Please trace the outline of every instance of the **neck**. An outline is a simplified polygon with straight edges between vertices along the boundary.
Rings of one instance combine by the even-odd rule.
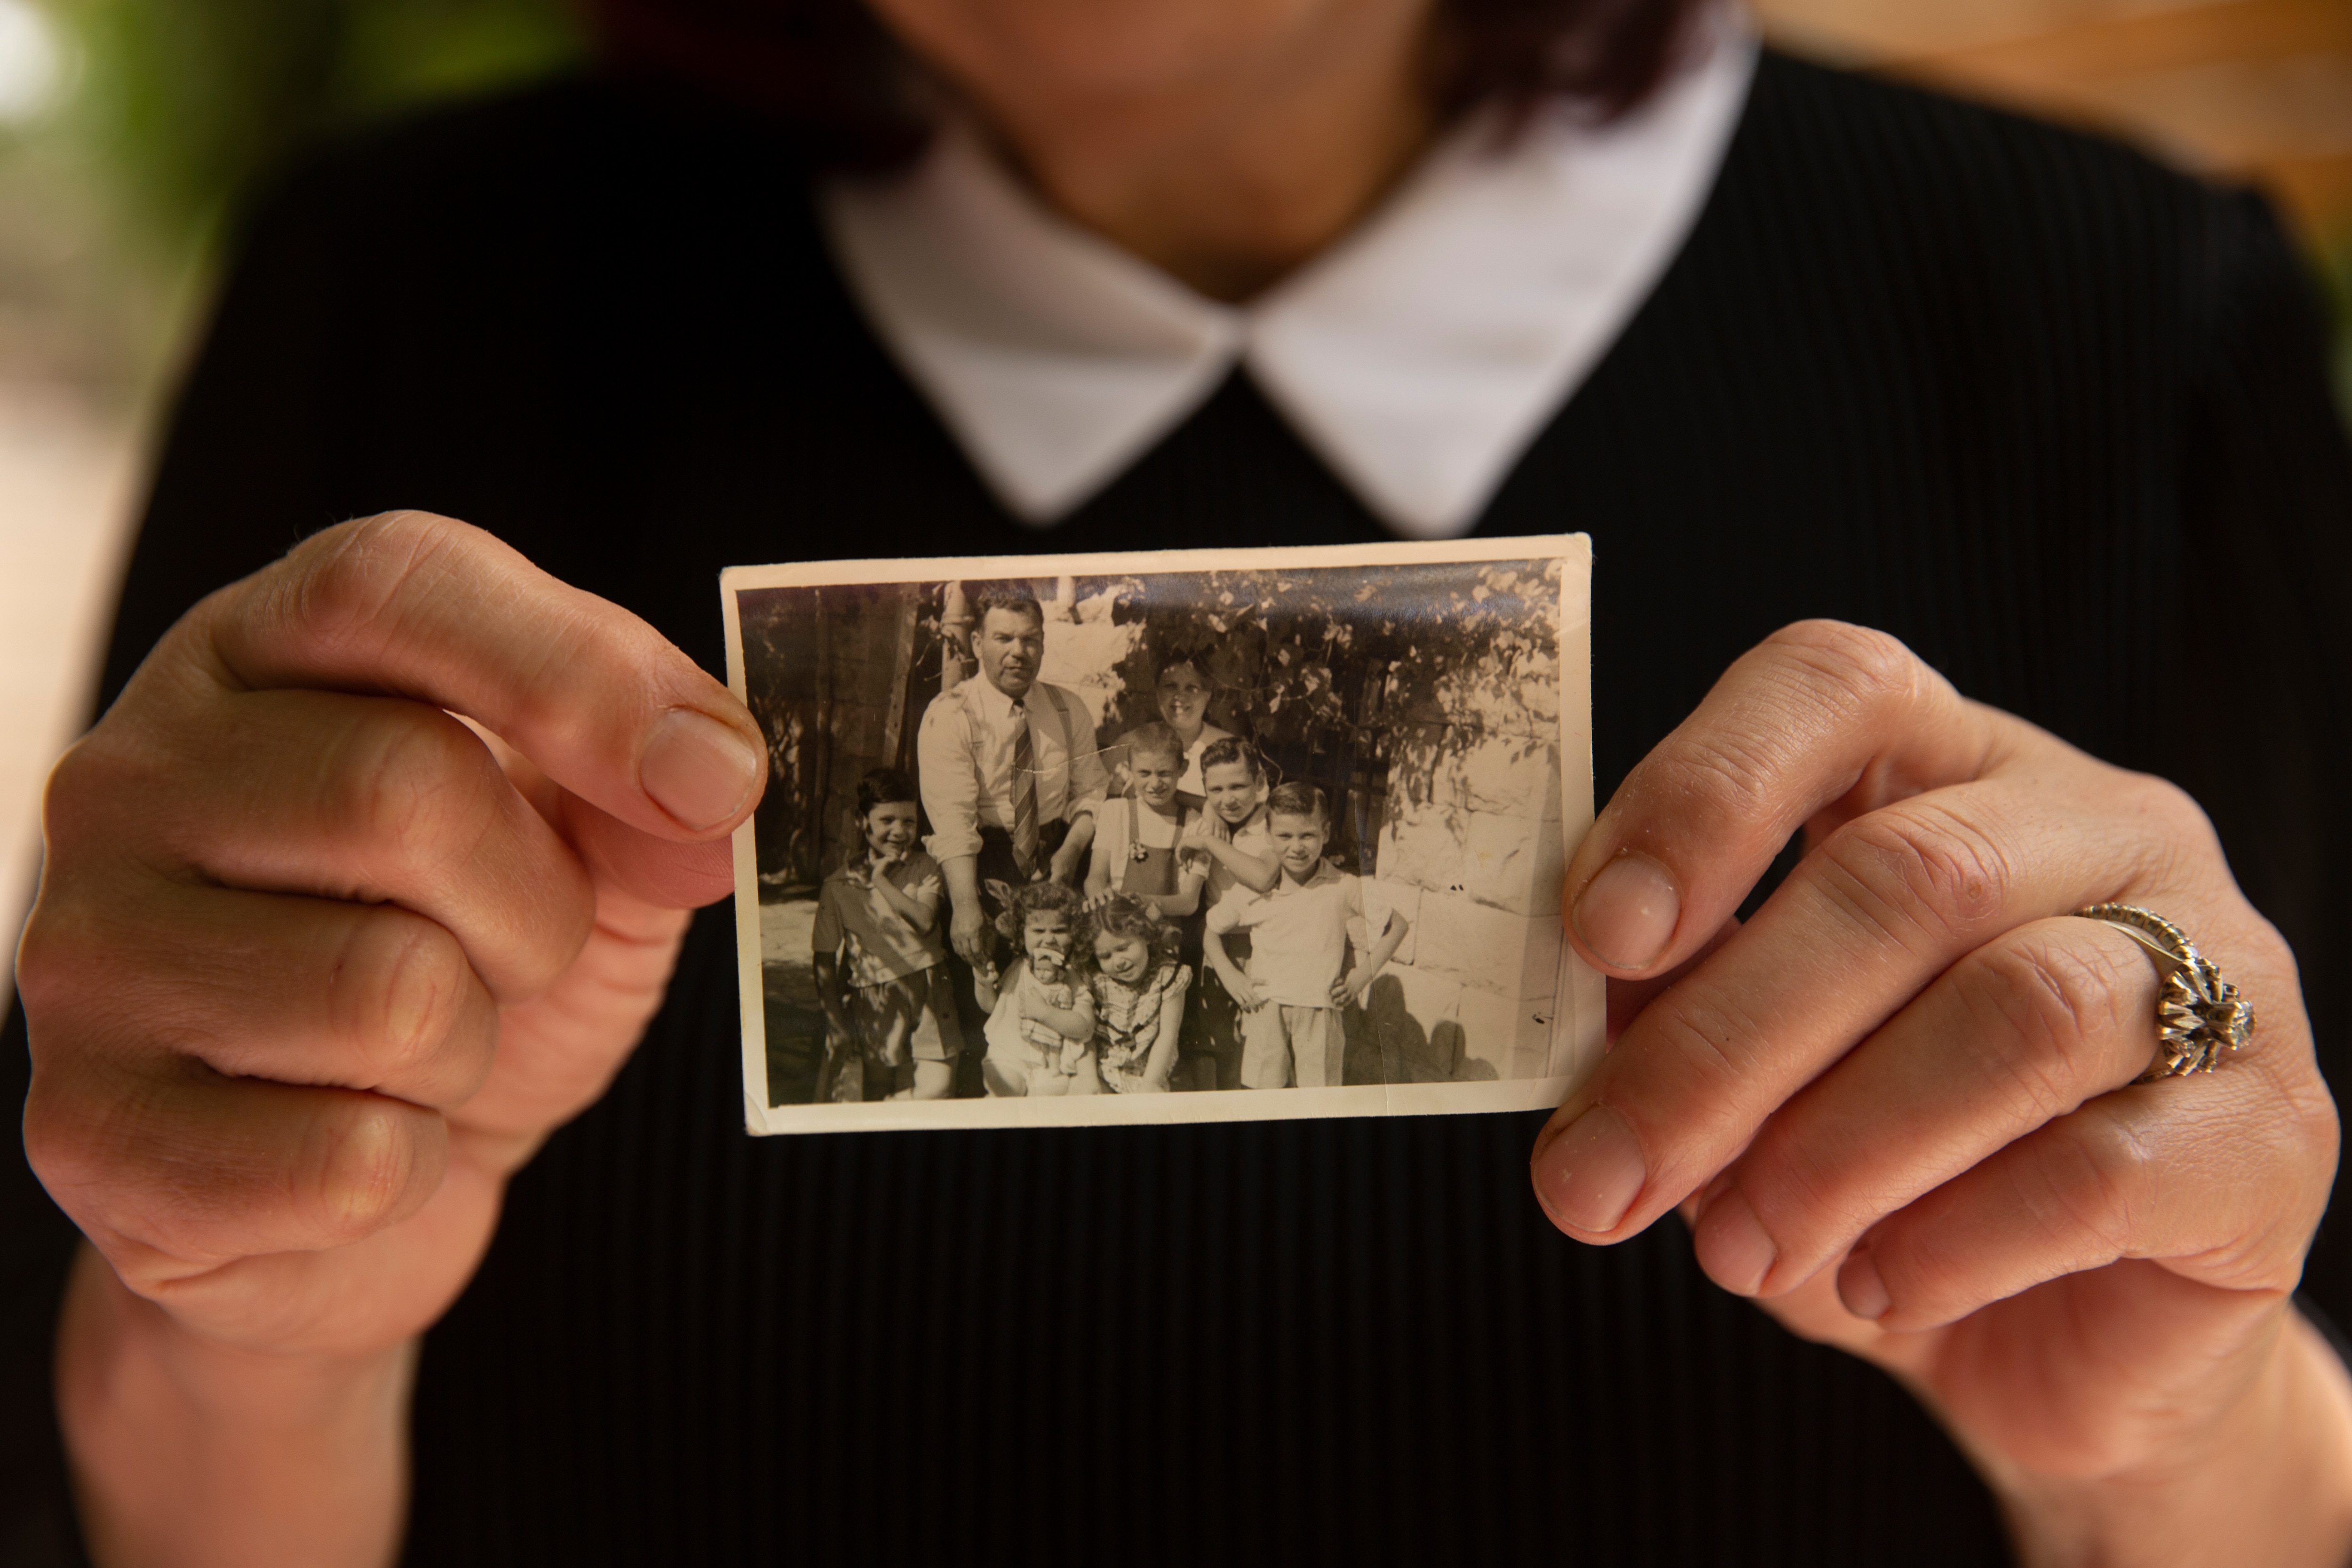
[[[1334,242],[1381,198],[1429,140],[1434,125],[1422,79],[1426,16],[1420,0],[1370,0],[1349,10],[1346,26],[1302,26],[1265,43],[1243,68],[1183,76],[1145,90],[1048,83],[965,83],[1017,164],[1048,201],[1076,222],[1211,298],[1238,301],[1259,292]]]

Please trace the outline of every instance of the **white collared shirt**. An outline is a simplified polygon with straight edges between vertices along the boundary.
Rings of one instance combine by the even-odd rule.
[[[976,675],[929,702],[920,720],[917,742],[921,801],[933,830],[927,847],[940,862],[979,853],[982,826],[1012,831],[1014,816],[1013,761],[1017,732],[1025,726],[1030,736],[1039,825],[1095,812],[1105,797],[1108,782],[1095,740],[1090,711],[1076,694],[1037,680],[1021,701],[1009,697]]]
[[[1265,1001],[1291,1006],[1330,1008],[1332,984],[1342,977],[1350,942],[1360,956],[1371,946],[1361,878],[1340,871],[1325,861],[1302,883],[1285,870],[1271,889],[1262,894],[1242,886],[1234,887],[1209,910],[1205,929],[1220,937],[1236,931],[1248,931],[1254,942],[1244,972]]]
[[[1466,533],[1512,467],[1608,349],[1666,270],[1710,191],[1753,76],[1756,43],[1747,23],[1727,11],[1693,59],[1635,111],[1605,127],[1588,125],[1567,105],[1543,110],[1518,139],[1499,145],[1492,117],[1475,116],[1440,142],[1359,229],[1256,301],[1239,308],[1213,301],[1045,208],[965,130],[950,130],[913,170],[883,181],[836,179],[819,194],[823,222],[853,290],[877,332],[1011,512],[1040,527],[1065,518],[1190,416],[1239,364],[1336,473],[1396,532],[1426,539]]]

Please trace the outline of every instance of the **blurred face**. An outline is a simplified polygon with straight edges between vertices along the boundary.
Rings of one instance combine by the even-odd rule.
[[[1122,984],[1133,985],[1141,980],[1147,973],[1150,958],[1150,948],[1141,938],[1131,935],[1103,931],[1095,937],[1094,952],[1097,969]]]
[[[1326,826],[1318,816],[1280,813],[1271,817],[1267,826],[1283,870],[1302,881],[1310,876],[1322,857],[1328,835]]]
[[[1160,673],[1157,688],[1160,713],[1164,722],[1189,740],[1197,735],[1203,725],[1210,688],[1197,668],[1189,663],[1171,666]]]
[[[975,649],[984,678],[999,691],[1011,698],[1024,698],[1036,679],[1044,647],[1044,634],[1041,620],[1024,612],[992,608],[987,612],[974,635]]]
[[[1245,822],[1256,805],[1257,779],[1245,763],[1233,763],[1204,769],[1202,783],[1207,806],[1230,826],[1239,826]]]
[[[1055,967],[1065,964],[1073,947],[1070,917],[1063,911],[1043,910],[1027,912],[1023,921],[1024,949],[1032,960]]]
[[[1428,91],[1434,0],[873,0],[880,20],[1012,156],[1013,166],[1066,216],[1217,298],[1243,300],[1328,246],[1376,201],[1425,142],[1436,125]]]
[[[1130,757],[1130,774],[1137,795],[1141,802],[1156,810],[1166,811],[1174,799],[1182,772],[1181,759],[1171,756],[1137,753]]]
[[[912,847],[917,836],[918,810],[916,802],[882,802],[869,811],[865,820],[865,833],[869,848],[880,854],[892,857],[901,857]]]
[[[1145,95],[1208,92],[1311,48],[1335,27],[1354,29],[1356,13],[1384,14],[1399,7],[1394,0],[874,0],[874,9],[908,47],[990,106],[1096,100]]]

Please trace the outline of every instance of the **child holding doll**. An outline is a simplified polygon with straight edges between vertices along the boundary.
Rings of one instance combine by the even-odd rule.
[[[1096,1004],[1084,973],[1078,942],[1085,904],[1076,890],[1054,881],[1038,881],[1000,890],[1005,907],[997,926],[1013,955],[1001,975],[985,969],[975,973],[975,988],[980,1004],[990,1010],[982,1074],[989,1095],[1091,1095],[1102,1089],[1095,1058]]]

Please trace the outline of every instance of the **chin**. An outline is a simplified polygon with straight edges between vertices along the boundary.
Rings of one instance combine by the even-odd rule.
[[[896,31],[951,74],[997,81],[1013,79],[1034,91],[1048,84],[1056,96],[1116,97],[1180,87],[1229,74],[1233,67],[1281,46],[1307,18],[1333,6],[1330,0],[1139,0],[1107,5],[1096,0],[879,0],[877,8]]]

